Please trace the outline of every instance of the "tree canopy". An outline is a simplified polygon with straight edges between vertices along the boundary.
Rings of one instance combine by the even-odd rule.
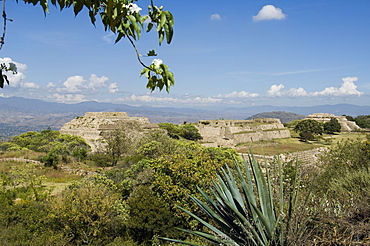
[[[78,0],[50,0],[23,0],[24,3],[41,6],[45,14],[49,12],[49,5],[57,6],[61,11],[68,8],[73,8],[74,14],[78,15],[83,9],[87,9],[91,23],[95,25],[98,16],[100,16],[101,21],[106,31],[110,31],[117,35],[115,42],[119,41],[123,38],[127,38],[135,50],[139,62],[143,67],[140,76],[144,75],[148,80],[146,87],[152,91],[156,89],[162,90],[165,86],[166,91],[170,92],[170,87],[174,85],[174,76],[167,65],[165,65],[161,59],[154,59],[150,65],[144,64],[141,59],[141,55],[136,47],[135,42],[139,40],[144,29],[147,32],[154,30],[157,32],[160,46],[165,39],[168,44],[172,42],[174,19],[172,13],[163,9],[163,6],[159,7],[155,5],[153,0],[151,0],[148,9],[148,14],[146,15],[139,13],[143,9],[137,5],[134,0],[96,0],[92,1]],[[17,69],[14,63],[8,64],[3,63],[0,68],[0,87],[3,88],[5,82],[9,84],[9,81],[5,73],[9,71],[17,74]],[[5,0],[2,0],[3,10],[2,16],[4,20],[4,25],[2,37],[0,37],[0,50],[4,42],[7,22],[12,20],[7,18],[5,8]],[[157,56],[155,50],[150,50],[145,56]]]
[[[324,134],[323,133],[323,123],[319,122],[315,120],[310,119],[307,119],[300,121],[295,125],[294,130],[294,131],[299,133],[300,134],[300,138],[305,141],[309,140],[313,140],[315,136]]]
[[[192,124],[187,124],[177,125],[170,123],[159,123],[160,128],[167,130],[168,135],[172,138],[176,139],[180,139],[180,137],[185,139],[195,141],[203,139],[197,128]]]
[[[325,133],[332,134],[334,134],[336,132],[340,132],[341,130],[341,126],[337,119],[335,118],[330,118],[332,119],[328,122],[325,122],[324,125],[324,129]]]

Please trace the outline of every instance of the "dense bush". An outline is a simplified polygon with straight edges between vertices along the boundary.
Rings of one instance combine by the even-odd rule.
[[[364,128],[370,128],[370,115],[361,115],[357,117],[356,116],[355,121],[356,123],[359,127]]]
[[[177,139],[183,138],[189,140],[195,141],[203,139],[198,130],[193,124],[186,124],[178,125],[180,126],[170,123],[162,123],[158,124],[161,128],[167,130],[168,135],[172,138]]]
[[[334,134],[336,132],[341,132],[341,126],[337,119],[335,118],[331,118],[331,119],[329,122],[325,122],[324,125],[324,132],[330,134]]]
[[[324,131],[323,127],[323,123],[319,122],[315,120],[310,119],[306,119],[298,122],[294,127],[294,131],[299,133],[300,135],[301,140],[305,141],[313,139],[311,138],[319,135],[322,135]]]
[[[0,143],[0,149],[9,151],[12,150],[31,150],[33,151],[47,153],[47,155],[40,159],[47,166],[51,166],[56,168],[59,160],[66,161],[71,156],[75,158],[80,161],[86,158],[87,154],[91,149],[89,145],[80,137],[67,134],[62,134],[58,131],[48,129],[40,132],[28,132],[12,138],[7,142]]]

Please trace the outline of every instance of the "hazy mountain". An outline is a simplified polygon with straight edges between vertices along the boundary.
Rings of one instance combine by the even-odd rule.
[[[20,133],[27,131],[26,129],[39,129],[49,126],[53,129],[58,129],[65,123],[78,116],[82,116],[87,112],[97,112],[101,111],[112,112],[127,112],[129,116],[146,117],[153,123],[168,122],[178,124],[185,121],[190,122],[196,122],[200,120],[215,119],[245,119],[253,115],[263,112],[270,112],[283,111],[303,115],[308,115],[314,113],[331,113],[338,116],[344,114],[354,116],[370,114],[370,106],[359,106],[347,104],[328,105],[324,105],[308,107],[280,107],[267,105],[250,107],[234,108],[229,107],[199,108],[156,107],[144,106],[136,107],[124,104],[102,103],[93,101],[70,104],[47,102],[40,100],[17,97],[10,97],[8,98],[0,97],[0,122],[1,124],[0,135],[7,136],[12,132],[13,136],[18,126],[23,129]]]
[[[298,120],[303,119],[306,117],[305,115],[288,112],[282,111],[275,111],[271,112],[265,112],[256,114],[247,118],[248,120],[252,119],[261,118],[274,118],[281,119],[279,120],[283,123],[287,123],[290,122],[294,120]]]

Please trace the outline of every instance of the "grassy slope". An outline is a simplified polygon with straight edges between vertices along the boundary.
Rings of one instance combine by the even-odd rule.
[[[237,146],[237,151],[241,153],[249,153],[251,147],[255,154],[268,155],[273,155],[281,153],[292,152],[307,150],[316,148],[321,147],[328,147],[334,144],[339,141],[349,139],[361,139],[365,140],[366,138],[365,134],[354,132],[356,133],[342,133],[334,135],[330,135],[324,134],[322,139],[317,141],[313,141],[303,142],[299,140],[297,133],[292,133],[292,138],[279,139],[275,139],[271,141],[264,141],[251,143],[247,143]]]

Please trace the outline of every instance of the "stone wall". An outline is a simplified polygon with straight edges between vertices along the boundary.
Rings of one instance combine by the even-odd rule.
[[[258,118],[260,119],[248,120],[219,120],[201,121],[196,126],[203,138],[204,146],[223,147],[235,147],[236,145],[241,143],[271,140],[275,138],[286,138],[291,137],[290,132],[278,119]]]
[[[103,148],[101,136],[101,132],[111,130],[120,126],[124,122],[130,122],[140,128],[145,130],[158,128],[158,125],[150,122],[148,118],[142,117],[130,117],[124,112],[87,112],[84,116],[78,117],[67,123],[63,125],[63,126],[60,130],[61,133],[75,135],[82,137],[91,147],[93,152],[99,150],[97,149]]]

